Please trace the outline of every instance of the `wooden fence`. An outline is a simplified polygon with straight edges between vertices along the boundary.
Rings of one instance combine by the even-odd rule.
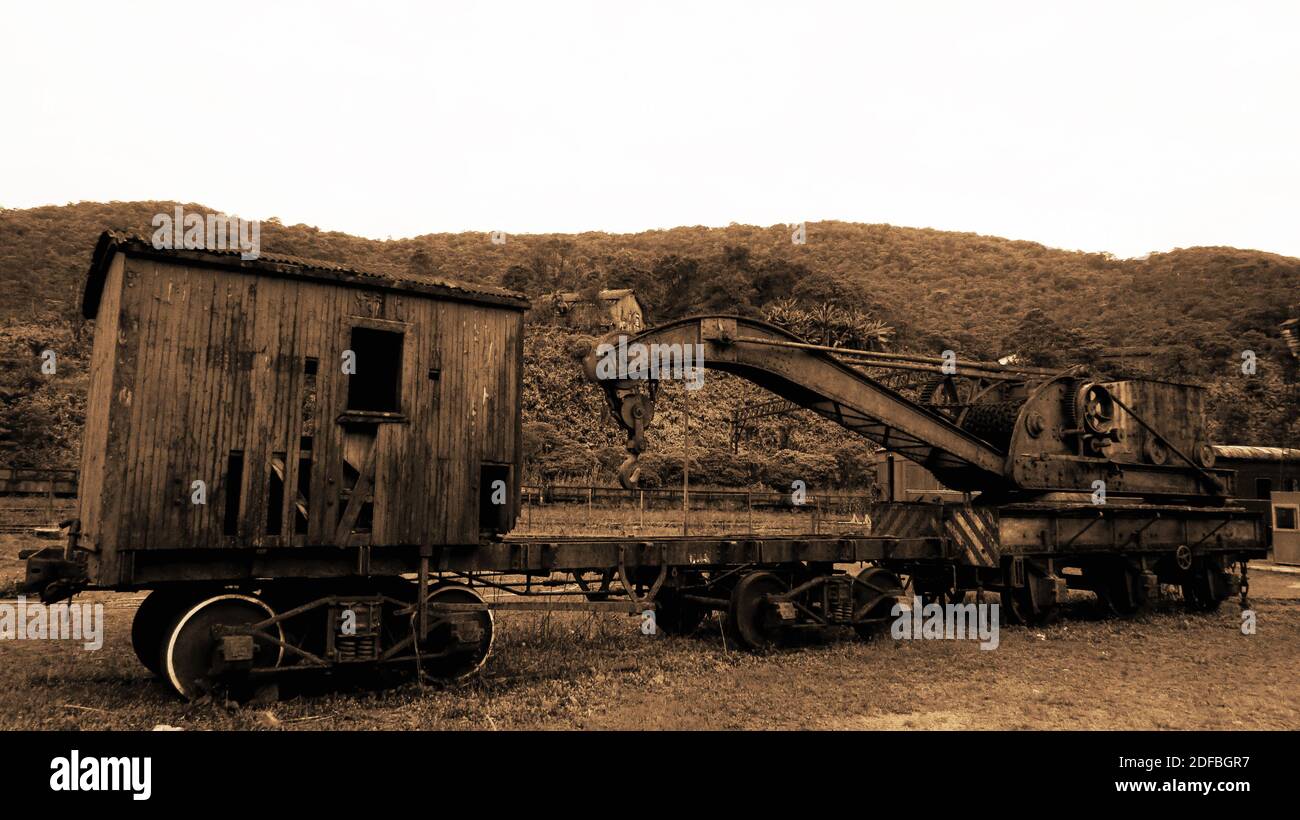
[[[714,530],[739,533],[822,532],[849,529],[865,524],[872,499],[868,493],[810,493],[797,497],[793,494],[759,490],[689,489],[684,504],[682,488],[652,488],[628,490],[621,487],[582,485],[526,485],[522,486],[523,503],[517,529],[523,533],[554,530],[557,526],[584,531],[594,528],[619,532],[661,530],[668,526],[685,534]]]
[[[76,497],[78,482],[78,472],[76,468],[56,467],[28,467],[0,466],[0,495],[53,495],[59,497]]]

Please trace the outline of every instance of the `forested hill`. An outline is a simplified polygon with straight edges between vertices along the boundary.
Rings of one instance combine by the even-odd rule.
[[[270,215],[241,215],[262,220],[262,251],[321,258],[366,269],[426,272],[471,281],[501,283],[535,296],[561,289],[589,292],[599,287],[634,286],[655,322],[698,311],[764,314],[778,304],[836,305],[893,330],[878,341],[888,347],[935,352],[951,348],[964,357],[985,358],[1013,353],[1050,363],[1090,359],[1115,348],[1135,352],[1142,367],[1154,375],[1210,384],[1219,441],[1296,441],[1295,411],[1285,405],[1282,387],[1287,355],[1277,329],[1300,301],[1300,260],[1260,251],[1217,247],[1181,249],[1136,260],[1049,248],[1033,242],[926,229],[837,222],[807,223],[805,244],[793,244],[790,226],[683,227],[630,234],[511,235],[495,244],[488,233],[431,234],[402,240],[372,240],[301,225],[286,226]],[[173,212],[174,202],[115,202],[0,210],[0,357],[8,370],[34,347],[64,336],[74,366],[86,341],[75,324],[81,288],[95,239],[105,228],[125,228],[149,235],[154,214]],[[30,425],[34,413],[61,417],[64,431],[49,438],[48,447],[60,448],[77,425],[76,384],[51,407],[24,407],[10,371],[0,386],[0,428]],[[1257,379],[1240,379],[1241,354],[1248,349],[1257,356]],[[185,204],[186,212],[210,211],[201,205]]]
[[[411,269],[479,282],[504,283],[536,294],[558,289],[581,290],[586,286],[634,285],[657,318],[668,318],[689,309],[750,311],[777,296],[827,289],[897,327],[903,344],[942,343],[973,355],[998,355],[1026,315],[1036,309],[1059,326],[1080,330],[1099,343],[1116,346],[1187,345],[1187,372],[1208,374],[1245,347],[1265,356],[1282,354],[1276,328],[1299,299],[1300,260],[1259,251],[1224,248],[1183,249],[1135,260],[1050,248],[1032,242],[934,230],[835,222],[808,223],[805,245],[792,244],[788,226],[685,227],[632,234],[514,235],[495,245],[487,233],[432,234],[409,239],[377,241],[300,225],[287,226],[268,216],[261,225],[264,251],[317,257],[370,269]],[[94,240],[105,227],[129,228],[149,235],[153,214],[172,211],[175,202],[114,202],[0,211],[0,321],[25,318],[77,302]],[[210,210],[190,203],[186,211]]]

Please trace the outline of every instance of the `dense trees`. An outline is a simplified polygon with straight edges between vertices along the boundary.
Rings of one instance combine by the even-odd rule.
[[[1102,346],[1089,332],[1075,328],[1064,328],[1039,308],[1033,308],[1024,315],[1011,333],[1003,340],[1001,349],[1006,356],[1014,356],[1017,363],[1039,367],[1060,368],[1076,364],[1097,364],[1102,353]]]
[[[89,350],[85,334],[80,337],[72,331],[68,322],[14,322],[0,328],[0,463],[10,462],[22,465],[62,466],[76,463],[84,414],[87,375],[85,369]],[[53,358],[46,358],[45,351],[52,351]]]

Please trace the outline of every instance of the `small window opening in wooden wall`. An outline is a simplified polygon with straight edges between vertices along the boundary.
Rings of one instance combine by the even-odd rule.
[[[316,431],[316,422],[318,383],[318,359],[314,357],[306,357],[304,364],[304,374],[302,394],[302,433],[304,438],[308,438]]]
[[[286,469],[286,452],[276,452],[272,455],[268,489],[265,534],[270,535],[280,535],[282,532],[284,513]]]
[[[301,437],[297,476],[298,492],[294,515],[295,521],[294,532],[298,535],[304,535],[308,533],[308,517],[311,504],[312,437]]]
[[[349,376],[347,410],[400,413],[400,386],[402,369],[403,333],[364,327],[352,327],[350,349],[355,355],[356,372]]]
[[[223,533],[228,536],[238,535],[238,529],[241,501],[241,491],[243,475],[243,452],[239,450],[232,450],[229,454],[226,474],[225,489]]]
[[[479,490],[479,530],[494,533],[505,533],[509,527],[507,518],[510,507],[510,466],[498,464],[481,464]]]

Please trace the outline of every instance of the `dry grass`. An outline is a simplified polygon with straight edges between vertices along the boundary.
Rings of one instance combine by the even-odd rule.
[[[71,642],[0,641],[0,729],[149,729],[160,723],[190,729],[998,728],[1300,728],[1300,576],[1260,572],[1251,579],[1260,631],[1243,637],[1235,604],[1212,616],[1188,615],[1170,604],[1142,622],[1095,620],[1083,595],[1060,622],[1043,630],[1004,626],[998,650],[982,651],[973,643],[944,641],[863,643],[841,632],[763,657],[728,650],[712,620],[693,638],[643,637],[635,615],[499,613],[495,650],[482,675],[458,687],[423,687],[409,681],[389,689],[316,681],[284,684],[281,702],[261,706],[178,702],[138,664],[129,646],[130,623],[139,595],[91,593],[81,599],[106,603],[107,623],[103,650],[87,653]],[[0,580],[17,578],[21,567],[13,555],[31,539],[0,537]]]

